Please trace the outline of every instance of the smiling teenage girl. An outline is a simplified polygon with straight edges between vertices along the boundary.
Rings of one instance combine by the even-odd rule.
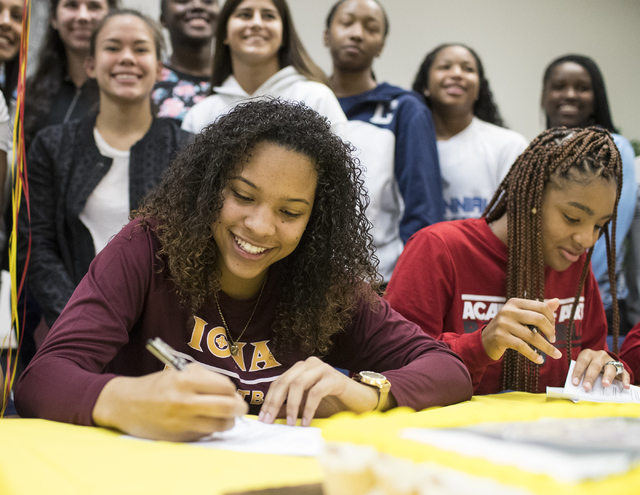
[[[175,118],[182,121],[186,113],[191,107],[205,98],[209,91],[212,65],[213,41],[219,10],[218,0],[160,0],[161,14],[160,20],[169,33],[172,51],[170,59],[165,63],[151,98],[158,107],[158,116]]]
[[[28,147],[38,131],[46,126],[63,123],[81,117],[94,110],[99,98],[96,83],[87,76],[84,64],[89,52],[89,42],[92,30],[99,21],[107,14],[108,10],[117,7],[119,0],[51,0],[49,23],[39,56],[35,74],[28,81],[25,104],[25,142]]]
[[[465,400],[472,392],[465,364],[442,343],[436,341],[392,310],[373,290],[377,277],[371,258],[371,239],[364,211],[365,198],[357,162],[350,156],[350,148],[331,132],[328,121],[306,106],[274,100],[244,103],[206,128],[192,145],[179,154],[161,186],[146,199],[137,216],[97,257],[15,391],[20,415],[113,427],[143,437],[184,440],[231,427],[234,417],[247,411],[241,396],[260,419],[270,424],[279,415],[292,425],[299,416],[305,426],[312,418],[346,410],[361,412],[404,405],[417,409]],[[184,372],[162,371],[162,364],[143,348],[148,338],[159,336],[192,363]],[[333,366],[354,371],[373,370],[384,373],[391,385],[390,395],[348,378]]]
[[[623,170],[623,184],[619,201],[616,234],[616,281],[620,278],[617,295],[620,306],[620,329],[622,334],[626,334],[629,327],[626,314],[624,301],[629,291],[620,276],[624,257],[623,242],[631,226],[635,209],[637,187],[634,162],[635,154],[631,145],[625,138],[618,134],[612,122],[603,76],[595,62],[590,58],[580,55],[566,55],[551,62],[544,72],[541,104],[546,117],[547,127],[565,126],[570,127],[584,127],[595,125],[608,130],[620,152]],[[613,306],[607,267],[607,256],[605,242],[602,238],[596,243],[592,259],[592,268],[599,286],[607,317],[610,333],[613,333]]]
[[[445,200],[445,220],[479,217],[515,159],[526,148],[526,140],[516,132],[502,128],[502,120],[495,103],[479,57],[472,49],[460,44],[445,44],[437,47],[427,55],[414,81],[413,89],[423,95],[432,113],[436,132],[441,173],[443,178],[443,196]]]
[[[173,119],[154,119],[151,113],[150,95],[160,68],[162,33],[154,22],[135,11],[124,10],[111,12],[96,29],[91,38],[90,57],[87,62],[89,76],[96,80],[100,93],[99,114],[41,130],[28,153],[32,247],[28,276],[30,287],[43,310],[46,323],[52,325],[87,270],[92,259],[127,222],[130,210],[138,206],[141,198],[158,184],[160,177],[176,151],[190,140],[191,136],[182,130]],[[26,208],[21,208],[21,253],[26,253],[29,225]]]
[[[563,386],[571,359],[577,359],[574,381],[586,370],[585,388],[590,388],[596,376],[604,369],[604,382],[610,384],[617,370],[607,362],[617,359],[606,351],[606,321],[597,286],[589,265],[593,246],[603,230],[610,224],[615,232],[615,217],[621,184],[621,166],[619,153],[607,131],[592,127],[584,130],[552,129],[538,136],[515,162],[488,206],[483,218],[441,223],[422,230],[407,243],[387,290],[387,297],[393,308],[422,327],[425,332],[446,342],[463,358],[469,369],[478,394],[494,393],[507,389],[543,393],[546,386]],[[623,382],[628,388],[630,375],[624,371]],[[530,345],[540,350],[537,354]]]
[[[196,133],[240,102],[250,97],[275,96],[294,101],[302,101],[329,119],[335,131],[342,135],[346,119],[335,96],[325,84],[326,78],[306,52],[294,28],[289,8],[285,0],[228,0],[224,4],[219,17],[213,66],[212,83],[212,95],[193,107],[186,115],[183,124],[184,129]]]

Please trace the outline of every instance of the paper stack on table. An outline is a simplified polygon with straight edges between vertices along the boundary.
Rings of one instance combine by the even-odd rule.
[[[551,398],[559,398],[568,399],[578,403],[579,400],[591,402],[634,403],[640,403],[640,387],[632,385],[630,389],[625,391],[620,380],[614,380],[610,387],[604,387],[602,383],[602,375],[598,376],[591,391],[586,391],[583,386],[582,378],[579,385],[573,385],[571,378],[576,363],[572,360],[567,376],[564,387],[547,387],[547,396]]]
[[[502,423],[485,423],[473,426],[457,428],[405,428],[400,437],[425,443],[444,450],[454,451],[467,456],[483,458],[498,464],[514,466],[526,471],[549,475],[563,482],[576,482],[601,479],[611,475],[624,473],[635,467],[640,459],[640,419],[623,417],[604,417],[600,418],[549,418],[533,421]]]

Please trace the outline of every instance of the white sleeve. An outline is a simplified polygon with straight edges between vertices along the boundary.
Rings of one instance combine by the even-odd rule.
[[[6,103],[4,98],[0,93],[0,151],[8,152],[11,148],[11,138],[10,117]]]

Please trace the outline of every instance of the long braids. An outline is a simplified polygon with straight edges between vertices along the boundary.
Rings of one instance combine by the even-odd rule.
[[[618,200],[622,185],[622,168],[620,155],[608,131],[596,126],[584,129],[552,128],[540,134],[517,159],[504,179],[484,212],[488,223],[496,221],[506,213],[508,221],[508,256],[506,282],[506,299],[521,298],[544,301],[545,287],[541,232],[542,232],[541,210],[544,191],[548,182],[556,177],[571,180],[577,173],[580,178],[600,177],[607,180],[615,179],[617,186],[616,199],[611,223],[611,235],[606,225],[604,231],[607,249],[608,271],[613,302],[613,317],[614,353],[617,348],[619,318],[615,285],[615,235]],[[539,375],[539,366],[512,349],[507,349],[503,359],[502,390],[519,390],[538,393]],[[571,349],[575,314],[589,268],[593,247],[587,253],[567,327],[566,346],[568,363],[572,360]]]

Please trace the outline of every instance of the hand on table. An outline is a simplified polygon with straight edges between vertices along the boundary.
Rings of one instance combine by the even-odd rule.
[[[302,426],[308,426],[314,417],[326,417],[341,411],[365,412],[374,410],[378,402],[379,392],[373,387],[358,383],[316,357],[311,357],[303,361],[298,362],[272,383],[266,396],[259,415],[259,420],[270,424],[278,417],[286,417],[288,425],[295,425],[297,418],[302,416]],[[390,393],[388,404],[393,404],[394,400]]]
[[[553,359],[559,359],[563,354],[550,343],[555,342],[555,319],[553,312],[559,307],[559,299],[553,299],[546,303],[538,301],[513,298],[508,300],[498,313],[482,332],[482,342],[488,356],[494,360],[500,359],[508,348],[513,349],[537,364],[544,362],[542,357],[528,345],[530,344]],[[528,325],[535,327],[537,331],[532,331]]]
[[[183,441],[194,440],[212,432],[227,430],[233,427],[235,418],[247,413],[248,405],[236,391],[236,387],[227,377],[208,370],[197,364],[193,363],[188,365],[184,371],[162,371],[139,377],[117,377],[108,382],[100,393],[93,410],[93,419],[96,425],[115,428],[131,435],[158,440]]]
[[[597,351],[589,349],[583,349],[578,356],[572,377],[572,384],[578,385],[583,374],[584,374],[583,386],[586,391],[590,391],[593,387],[594,382],[600,373],[604,372],[602,381],[603,387],[609,387],[616,376],[616,368],[612,365],[606,365],[607,362],[614,360],[606,351],[601,350]],[[625,389],[630,389],[630,374],[625,370],[619,377]]]

